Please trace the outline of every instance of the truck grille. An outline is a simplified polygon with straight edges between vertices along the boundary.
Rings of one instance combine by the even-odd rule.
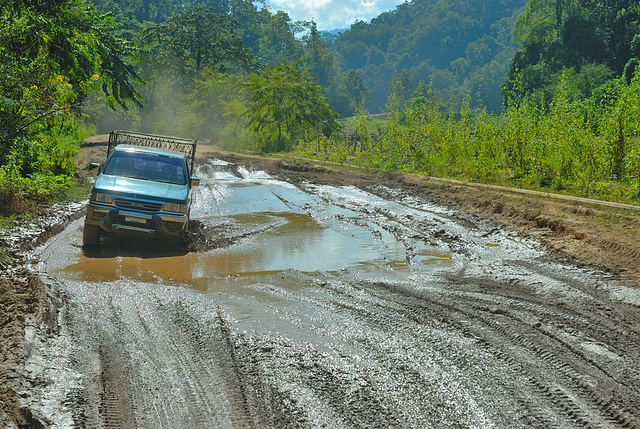
[[[155,202],[153,201],[136,199],[120,197],[114,197],[114,200],[116,207],[127,210],[140,211],[152,213],[159,212],[163,206],[163,202]]]

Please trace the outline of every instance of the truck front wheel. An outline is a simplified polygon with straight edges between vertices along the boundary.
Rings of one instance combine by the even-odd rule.
[[[99,226],[85,224],[83,234],[83,246],[97,246],[99,243],[101,231]]]

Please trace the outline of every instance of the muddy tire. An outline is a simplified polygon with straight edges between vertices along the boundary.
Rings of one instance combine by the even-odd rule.
[[[91,247],[99,244],[101,230],[100,232],[100,227],[95,225],[91,225],[85,224],[83,234],[83,246]]]

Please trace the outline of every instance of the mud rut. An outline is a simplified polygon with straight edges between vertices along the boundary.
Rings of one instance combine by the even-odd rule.
[[[581,428],[640,427],[640,292],[620,286],[607,274],[550,258],[536,243],[483,221],[381,186],[363,190],[303,184],[296,187],[241,166],[213,162],[200,167],[201,186],[197,191],[194,217],[206,233],[195,232],[201,250],[187,254],[206,259],[187,268],[184,276],[170,277],[148,266],[188,264],[181,254],[149,255],[128,245],[105,245],[104,255],[83,255],[80,248],[82,221],[77,221],[42,248],[42,274],[67,303],[60,314],[60,336],[43,343],[30,365],[43,365],[45,375],[32,399],[35,416],[55,427],[121,428],[298,427],[499,427]],[[324,229],[366,244],[359,262],[312,270],[266,266],[218,276],[207,270],[206,254],[220,252],[219,261],[231,263],[237,248],[269,247],[268,242],[293,225],[289,212],[310,218]],[[109,264],[103,274],[86,272],[97,262]],[[347,251],[337,259],[350,260]],[[68,270],[83,261],[80,269]]]

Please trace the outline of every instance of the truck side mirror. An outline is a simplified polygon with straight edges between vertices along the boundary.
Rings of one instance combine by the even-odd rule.
[[[190,179],[191,187],[194,187],[199,186],[200,182],[200,179],[195,177],[191,177]]]
[[[89,166],[89,170],[94,169],[92,168],[96,168],[98,169],[98,173],[100,173],[101,168],[101,164],[92,162]]]

